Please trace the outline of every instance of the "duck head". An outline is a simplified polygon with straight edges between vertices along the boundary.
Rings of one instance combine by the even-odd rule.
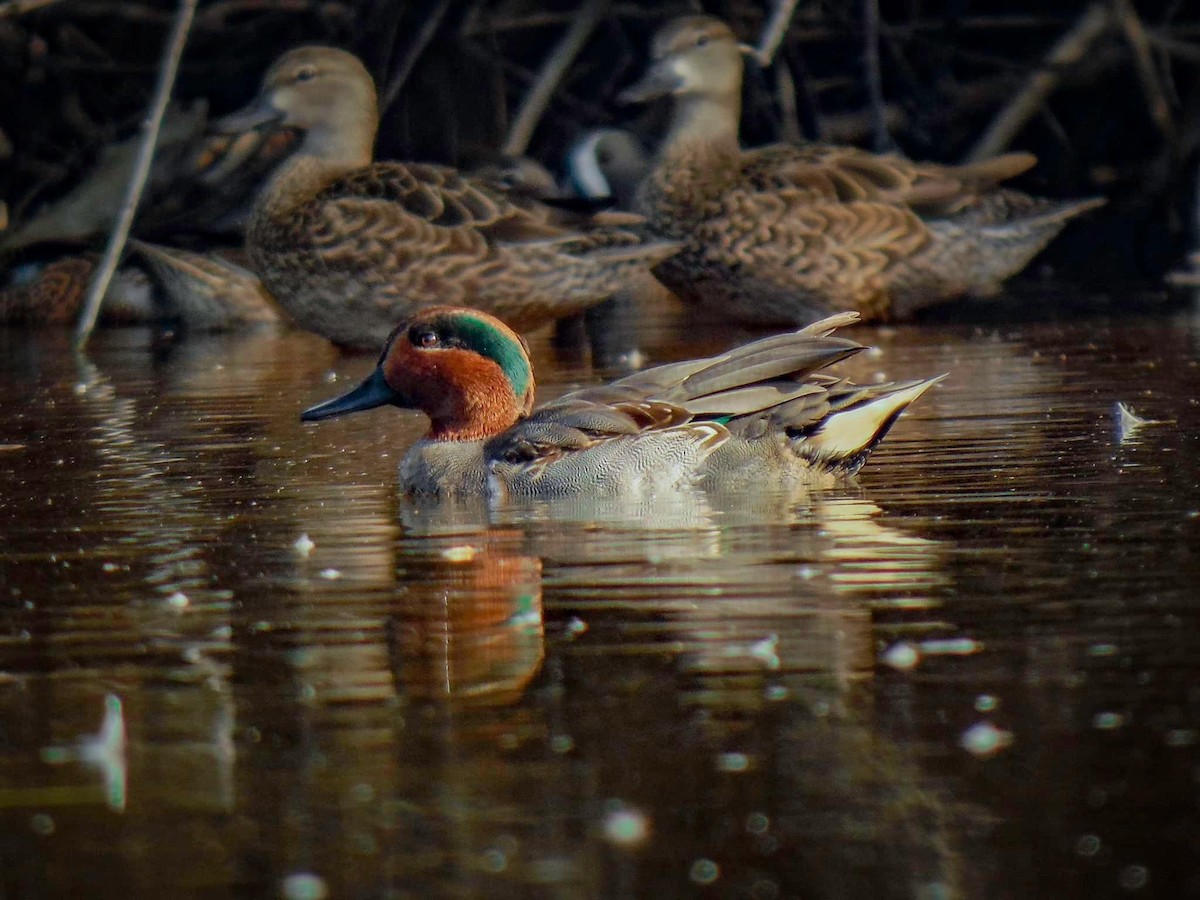
[[[642,103],[667,95],[679,97],[696,96],[712,98],[731,98],[739,104],[743,70],[742,54],[749,48],[740,45],[732,31],[724,22],[712,16],[696,15],[677,18],[663,26],[653,39],[651,50],[651,64],[642,79],[619,95],[619,101],[627,103]]]
[[[389,404],[422,411],[432,420],[428,439],[446,441],[480,441],[506,430],[531,411],[536,388],[525,342],[501,321],[481,311],[456,307],[432,307],[421,311],[392,331],[374,372],[360,385],[348,393],[303,411],[301,421],[314,421]]]
[[[241,132],[271,124],[295,128],[305,132],[301,153],[362,165],[369,164],[378,123],[377,99],[373,80],[361,61],[351,53],[331,47],[307,46],[288,51],[273,64],[265,75],[259,94],[247,107],[214,123],[217,130],[229,133]]]
[[[618,128],[599,128],[586,133],[569,151],[566,168],[571,186],[579,196],[595,199],[613,196],[620,208],[630,208],[636,189],[650,167],[651,159],[646,149],[632,133]]]

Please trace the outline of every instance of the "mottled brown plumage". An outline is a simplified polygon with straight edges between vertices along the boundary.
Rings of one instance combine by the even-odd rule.
[[[527,328],[582,311],[614,293],[625,276],[662,260],[677,248],[672,241],[648,239],[640,222],[629,216],[570,217],[487,176],[469,176],[448,167],[428,164],[370,163],[377,120],[375,90],[369,75],[356,58],[342,51],[312,47],[287,52],[268,72],[258,103],[226,124],[237,130],[274,118],[305,132],[300,148],[276,173],[256,204],[246,236],[251,263],[274,297],[302,326],[345,346],[378,347],[398,320],[434,303],[466,305],[488,310],[517,328]]]
[[[97,262],[96,255],[83,254],[62,257],[41,267],[29,281],[0,290],[0,325],[33,325],[68,326],[76,321]],[[105,295],[101,309],[102,320],[111,323],[133,323],[150,321],[156,315],[146,275],[138,270],[127,268],[118,270]]]
[[[179,321],[189,329],[199,331],[215,331],[236,330],[241,327],[280,322],[281,316],[274,302],[257,276],[233,262],[219,256],[203,254],[132,240],[131,247],[138,252],[161,286],[165,295],[164,314]]]
[[[741,50],[728,26],[710,16],[688,16],[669,23],[654,39],[652,66],[625,97],[634,102],[668,94],[674,97],[672,123],[654,166],[638,191],[638,207],[661,235],[686,241],[685,248],[654,271],[675,293],[748,321],[804,321],[837,308],[854,307],[866,318],[896,318],[951,297],[994,292],[1004,280],[1019,271],[1074,215],[1103,203],[1102,199],[1065,203],[1034,199],[996,185],[1034,165],[1035,157],[1021,152],[961,167],[914,162],[895,155],[875,155],[854,148],[819,145],[779,146],[743,151],[738,140],[742,70]]]

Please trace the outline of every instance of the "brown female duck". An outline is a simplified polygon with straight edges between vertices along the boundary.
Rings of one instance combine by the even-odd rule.
[[[1037,162],[1030,154],[1014,153],[979,163],[957,167],[913,162],[895,155],[875,155],[853,148],[822,145],[774,146],[748,151],[740,147],[738,134],[743,66],[741,49],[729,27],[709,16],[689,16],[669,22],[653,40],[653,62],[641,81],[623,94],[632,103],[672,94],[674,103],[670,127],[653,168],[639,188],[638,206],[659,234],[687,241],[683,251],[656,267],[655,273],[682,298],[703,302],[740,319],[755,321],[804,321],[833,309],[853,307],[866,318],[903,318],[918,308],[957,296],[993,294],[1004,280],[1021,270],[1074,216],[1105,201],[1096,199],[1071,202],[1043,200],[996,186]]]
[[[523,192],[513,192],[486,176],[469,176],[449,167],[425,164],[371,163],[378,118],[374,83],[358,58],[333,48],[305,47],[288,52],[269,69],[257,102],[226,120],[225,127],[238,131],[273,119],[304,133],[299,149],[277,170],[256,203],[246,235],[251,264],[272,294],[301,326],[347,346],[378,347],[397,321],[432,303],[451,303],[489,310],[516,328],[527,328],[582,311],[609,296],[627,274],[649,267],[677,250],[675,242],[648,239],[637,217],[611,214],[573,221]]]
[[[0,288],[0,325],[69,326],[77,320],[98,259],[93,253],[60,257],[43,265],[29,266],[28,278],[19,278],[16,283]],[[101,309],[102,321],[114,324],[132,324],[152,321],[157,315],[150,284],[144,273],[135,268],[126,266],[118,270],[106,291]]]

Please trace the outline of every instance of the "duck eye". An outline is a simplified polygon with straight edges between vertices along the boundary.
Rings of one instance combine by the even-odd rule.
[[[418,329],[413,332],[410,338],[412,343],[416,346],[424,348],[433,348],[438,346],[440,342],[439,336],[435,331],[428,329]]]
[[[317,75],[317,70],[312,66],[304,66],[297,70],[294,76],[294,80],[297,82],[304,82],[312,79]]]

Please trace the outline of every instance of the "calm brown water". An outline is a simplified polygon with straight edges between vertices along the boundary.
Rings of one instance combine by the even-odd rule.
[[[411,509],[396,499],[394,465],[422,422],[388,410],[302,428],[298,410],[351,385],[372,365],[298,333],[190,339],[163,347],[145,330],[106,331],[77,359],[61,336],[0,331],[0,897],[528,897],[968,898],[1200,897],[1200,317],[1178,311],[1034,323],[1019,315],[854,333],[880,350],[843,368],[858,379],[953,375],[904,417],[853,487],[795,499],[770,495],[641,508]],[[749,335],[661,315],[647,321],[647,354],[658,361],[717,350]],[[597,373],[544,340],[535,348],[543,398]],[[1118,439],[1117,400],[1157,423]],[[105,708],[126,739],[99,742]]]

